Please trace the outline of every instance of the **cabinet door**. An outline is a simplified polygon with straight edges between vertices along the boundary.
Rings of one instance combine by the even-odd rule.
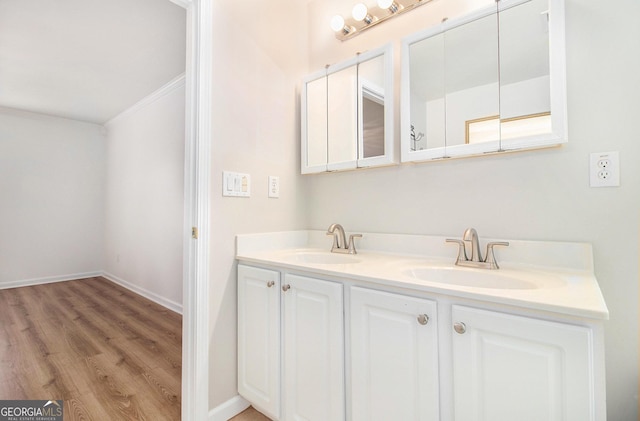
[[[328,67],[303,79],[301,105],[301,174],[354,169],[360,167],[387,165],[394,163],[394,125],[393,110],[394,96],[393,61],[392,44],[383,47],[367,51],[355,57]]]
[[[584,421],[595,420],[594,380],[591,330],[583,327],[534,319],[454,305],[452,311],[454,327],[453,338],[454,408],[456,421],[561,421]]]
[[[343,293],[341,284],[294,275],[286,274],[283,286],[283,314],[284,354],[283,358],[284,372],[284,419],[288,421],[339,421],[344,419],[344,362]]]
[[[280,380],[280,289],[279,272],[240,265],[238,269],[238,386],[239,394],[245,398],[264,413],[275,419],[279,419]]]
[[[307,78],[303,82],[303,87],[301,104],[302,108],[302,118],[301,127],[302,131],[301,154],[301,174],[323,172],[327,171],[327,156],[328,140],[327,129],[328,125],[327,90],[327,83],[326,70],[321,73],[317,73]]]
[[[437,421],[439,417],[438,347],[437,338],[437,307],[434,301],[355,287],[351,289],[350,325],[351,403],[352,421],[422,420]]]
[[[327,167],[329,171],[352,169],[357,168],[358,111],[357,104],[357,66],[354,64],[331,74],[327,75],[328,99],[328,117],[327,128],[328,136],[327,159]]]

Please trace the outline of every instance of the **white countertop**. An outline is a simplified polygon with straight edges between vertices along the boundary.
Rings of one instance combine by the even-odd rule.
[[[501,269],[496,270],[454,267],[457,246],[445,243],[445,237],[412,235],[364,233],[361,241],[356,243],[358,247],[358,255],[345,255],[347,263],[316,263],[299,258],[307,254],[322,257],[328,255],[333,240],[326,236],[324,231],[294,231],[286,232],[238,235],[236,247],[236,258],[241,262],[272,266],[290,270],[299,270],[323,277],[353,280],[367,283],[404,288],[424,292],[478,300],[590,319],[608,319],[608,311],[593,271],[591,246],[585,243],[549,242],[494,239],[481,239],[482,251],[487,241],[509,241],[511,246],[494,250]],[[455,271],[472,277],[487,278],[493,276],[536,284],[535,288],[510,288],[478,287],[469,282],[465,286],[440,282],[431,282],[411,275],[413,268],[448,272]]]

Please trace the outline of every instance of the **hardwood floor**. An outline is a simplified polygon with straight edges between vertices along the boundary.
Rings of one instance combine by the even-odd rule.
[[[230,421],[271,421],[271,419],[267,417],[253,408],[254,407],[249,407],[249,408],[229,420]]]
[[[91,278],[80,280],[11,289],[0,290],[0,400],[13,399],[64,399],[64,420],[180,420],[181,402],[181,370],[182,316],[175,313],[103,278]]]

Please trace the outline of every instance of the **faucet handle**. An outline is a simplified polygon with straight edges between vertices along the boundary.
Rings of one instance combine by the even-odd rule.
[[[458,253],[456,261],[456,264],[461,261],[467,261],[468,259],[466,253],[466,248],[465,243],[463,240],[453,239],[446,239],[445,241],[448,243],[455,243],[459,245]]]
[[[357,238],[362,238],[362,234],[352,234],[349,236],[348,247],[348,253],[351,254],[357,254],[356,248],[355,247],[355,243],[354,239]]]
[[[509,246],[509,242],[489,242],[486,247],[485,261],[490,267],[490,269],[498,269],[499,267],[495,258],[494,251],[494,246]]]

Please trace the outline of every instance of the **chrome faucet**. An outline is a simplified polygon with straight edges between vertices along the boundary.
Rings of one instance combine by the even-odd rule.
[[[475,262],[479,262],[483,261],[481,256],[478,237],[477,232],[474,228],[467,228],[463,235],[463,241],[470,241],[471,245],[471,255],[469,260]],[[465,247],[466,250],[466,244]]]
[[[346,235],[343,227],[339,224],[334,223],[330,225],[328,229],[326,235],[333,235],[333,242],[331,252],[338,253],[357,254],[355,246],[354,238],[360,238],[363,236],[360,234],[350,234],[348,244],[346,239]]]
[[[493,269],[499,269],[494,253],[494,246],[509,246],[509,242],[491,242],[486,245],[486,255],[484,259],[482,258],[477,231],[473,228],[469,228],[464,231],[463,240],[451,239],[446,239],[446,242],[455,243],[459,245],[458,254],[455,265],[480,268]],[[466,242],[470,242],[471,248],[471,256],[467,258],[466,247]]]

